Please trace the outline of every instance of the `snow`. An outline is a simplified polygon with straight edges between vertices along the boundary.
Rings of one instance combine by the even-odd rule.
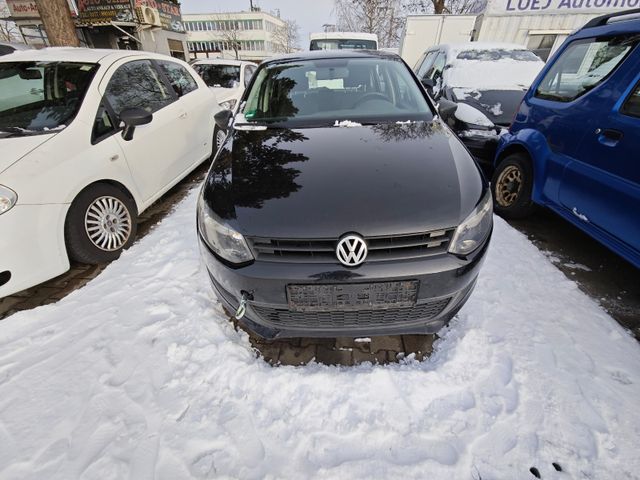
[[[522,46],[513,44],[479,42],[475,46],[473,42],[450,48],[449,58],[453,59],[443,73],[445,84],[454,87],[478,91],[493,90],[527,90],[544,65],[543,60],[518,60],[511,58],[505,58],[497,60],[487,60],[457,59],[458,55],[464,52],[487,52],[504,50],[511,51],[522,51],[526,49]]]
[[[490,105],[480,104],[484,107],[495,116],[503,115],[502,114],[503,112],[501,103],[497,102],[499,103],[497,103],[493,105]]]
[[[57,303],[16,314],[0,322],[0,479],[67,479],[306,478],[339,478],[528,479],[530,467],[538,469],[543,479],[638,479],[640,438],[640,350],[635,340],[560,272],[527,239],[496,216],[493,242],[473,296],[435,345],[431,358],[419,363],[410,355],[399,364],[332,367],[313,363],[302,367],[272,367],[255,356],[245,333],[236,332],[215,301],[199,259],[195,234],[195,191],[170,216],[85,287]],[[551,464],[556,461],[564,471],[558,474]]]
[[[482,112],[475,108],[465,103],[457,103],[457,107],[453,115],[459,120],[465,123],[473,125],[477,125],[489,127],[493,127],[494,125]],[[495,131],[491,133],[495,135]]]
[[[585,222],[589,222],[589,221],[588,217],[581,213],[574,207],[572,210],[572,213],[581,220]]]
[[[338,121],[337,119],[334,124],[334,127],[342,127],[347,128],[358,127],[362,126],[362,124],[348,120]]]

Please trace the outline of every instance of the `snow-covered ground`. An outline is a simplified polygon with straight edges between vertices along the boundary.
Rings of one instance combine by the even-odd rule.
[[[296,478],[533,479],[530,468],[536,467],[544,479],[626,479],[640,476],[640,347],[625,331],[549,262],[527,239],[496,217],[493,243],[475,293],[437,345],[430,360],[382,366],[332,367],[316,364],[300,367],[271,367],[256,356],[245,333],[236,333],[215,302],[199,263],[194,226],[195,196],[193,192],[162,224],[122,256],[90,284],[56,304],[21,312],[0,322],[0,479],[83,479]],[[558,473],[551,464],[556,461],[564,470]]]

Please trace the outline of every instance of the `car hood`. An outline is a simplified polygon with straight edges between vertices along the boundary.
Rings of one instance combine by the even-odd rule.
[[[203,196],[208,206],[235,229],[246,235],[277,238],[336,238],[347,232],[356,232],[365,236],[394,235],[427,231],[456,226],[468,215],[480,198],[484,187],[484,181],[471,157],[448,127],[437,120],[433,122],[419,122],[362,126],[351,128],[334,127],[294,129],[270,129],[263,131],[235,131],[218,155],[204,185]]]
[[[26,155],[41,145],[55,136],[57,134],[46,134],[3,137],[0,133],[0,150],[2,153],[0,156],[0,174]]]
[[[453,88],[453,96],[455,101],[465,103],[475,108],[483,113],[490,120],[496,125],[507,126],[510,124],[527,90],[526,88],[503,89],[477,90],[457,88]]]

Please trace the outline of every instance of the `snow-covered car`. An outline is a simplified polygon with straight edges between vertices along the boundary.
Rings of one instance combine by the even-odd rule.
[[[212,154],[215,113],[220,110],[214,95],[194,70],[185,63],[170,57],[145,52],[62,48],[17,52],[0,59],[0,251],[0,298],[56,276],[69,269],[71,259],[88,263],[98,263],[113,260],[135,240],[137,216],[172,186]]]
[[[194,69],[198,72],[205,82],[214,92],[219,102],[222,109],[234,110],[257,68],[256,64],[247,61],[214,59],[202,59],[191,63]],[[215,137],[218,148],[225,139],[226,133],[222,130],[217,128]]]
[[[273,58],[262,63],[236,112],[225,110],[215,116],[220,129],[232,124],[230,134],[217,153],[199,198],[197,216],[201,255],[219,300],[255,333],[266,338],[308,336],[361,336],[438,332],[470,297],[488,247],[492,230],[492,199],[486,180],[464,146],[439,117],[424,90],[398,55],[372,51],[326,50]]]
[[[457,103],[458,107],[448,120],[449,124],[485,169],[490,172],[500,134],[509,126],[518,107],[530,85],[544,65],[543,61],[531,51],[518,44],[471,42],[462,44],[445,44],[432,47],[423,54],[414,67],[414,71],[434,100],[438,102],[442,99]]]

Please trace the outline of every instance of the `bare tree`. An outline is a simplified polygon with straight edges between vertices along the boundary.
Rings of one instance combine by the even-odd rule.
[[[409,0],[405,2],[405,10],[412,13],[456,14],[478,13],[486,3],[486,0]]]
[[[285,20],[284,25],[277,27],[272,36],[272,40],[276,52],[281,53],[294,53],[299,47],[299,27],[296,21],[290,20]]]
[[[5,19],[10,16],[10,12],[5,1],[0,1],[0,41],[11,42],[15,41],[19,39],[18,31],[15,23]]]
[[[222,32],[222,38],[226,45],[227,49],[233,50],[235,55],[235,59],[238,60],[239,58],[239,53],[241,49],[241,43],[239,37],[239,33],[237,29],[232,29],[231,27],[234,25],[230,25],[231,28]]]
[[[401,30],[405,20],[405,16],[402,0],[335,0],[335,10],[339,31],[351,31],[377,34],[381,47],[394,47],[398,45]]]
[[[79,46],[79,40],[76,34],[74,22],[71,17],[69,6],[67,0],[35,0],[45,29],[51,46]]]

